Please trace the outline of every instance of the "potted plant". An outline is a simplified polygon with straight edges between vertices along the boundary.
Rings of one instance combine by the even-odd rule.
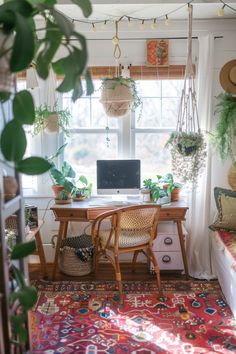
[[[87,179],[84,175],[81,175],[78,180],[76,184],[77,185],[74,191],[74,198],[72,198],[76,201],[80,201],[90,197],[91,196],[92,188],[92,183],[89,183]],[[79,183],[79,187],[78,185]]]
[[[72,167],[71,168],[70,164],[65,161],[64,161],[62,165],[61,169],[57,169],[54,163],[52,163],[52,166],[49,171],[50,175],[51,178],[53,183],[52,188],[54,192],[55,196],[55,203],[58,204],[64,204],[71,203],[72,199],[72,195],[74,194],[76,188],[75,186],[75,182],[74,177],[75,179],[76,174]]]
[[[206,145],[204,137],[201,132],[172,132],[169,138],[166,143],[165,147],[169,148],[171,153],[172,161],[172,169],[175,173],[180,179],[184,183],[192,183],[194,187],[197,183],[199,175],[202,171],[205,165],[206,154]]]
[[[164,188],[164,184],[162,180],[162,176],[161,175],[157,175],[157,181],[154,181],[150,178],[144,180],[143,183],[144,189],[140,192],[144,192],[148,190],[150,194],[150,201],[153,202],[163,204],[170,201],[169,194],[169,190],[168,192],[167,188]]]
[[[120,77],[106,78],[102,79],[101,93],[101,97],[100,102],[102,103],[106,113],[110,117],[122,117],[126,115],[131,109],[134,110],[140,105],[142,104],[141,98],[139,96],[137,91],[136,82],[131,78],[126,78],[119,76]]]
[[[220,94],[217,98],[218,102],[216,106],[215,114],[218,114],[218,120],[215,129],[212,134],[211,141],[213,145],[223,161],[229,158],[232,160],[232,164],[228,171],[228,182],[232,189],[236,190],[236,133],[236,97],[229,93],[225,92]]]
[[[35,135],[39,134],[40,132],[44,131],[48,133],[57,133],[61,130],[68,137],[69,133],[68,129],[70,120],[72,117],[70,112],[68,108],[59,110],[57,103],[54,106],[52,110],[48,105],[44,104],[45,105],[41,105],[35,109],[35,118],[32,129],[32,134]]]
[[[162,179],[163,183],[166,184],[166,188],[169,193],[170,191],[171,196],[171,200],[172,202],[177,201],[179,200],[180,192],[183,186],[181,183],[177,182],[174,181],[173,174],[169,173],[167,173]]]

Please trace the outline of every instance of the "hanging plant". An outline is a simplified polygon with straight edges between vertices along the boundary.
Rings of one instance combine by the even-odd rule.
[[[196,186],[198,177],[202,171],[205,166],[206,155],[207,155],[206,149],[206,145],[204,137],[202,133],[186,132],[173,132],[167,142],[166,145],[170,150],[172,161],[172,169],[175,174],[179,178],[182,183],[191,183]]]
[[[179,109],[178,119],[176,132],[173,132],[170,136],[166,144],[170,149],[172,160],[172,169],[175,175],[184,183],[192,183],[192,186],[196,186],[199,175],[201,174],[205,165],[206,154],[206,145],[204,137],[200,129],[198,116],[196,94],[194,84],[194,71],[192,61],[192,12],[193,6],[189,4],[188,43],[188,54],[185,73],[184,87],[182,93]]]
[[[126,115],[130,110],[135,111],[137,107],[141,105],[142,103],[141,99],[138,94],[137,90],[136,83],[132,78],[126,78],[119,76],[120,77],[106,78],[102,79],[101,93],[101,97],[100,102],[102,103],[106,113],[110,117],[122,117]]]
[[[226,92],[221,94],[217,97],[218,101],[215,113],[219,114],[218,119],[215,130],[213,132],[212,138],[212,142],[214,146],[218,152],[220,156],[223,161],[230,157],[234,161],[235,159],[236,151],[234,151],[234,147],[236,143],[236,97],[231,94]]]
[[[72,117],[70,112],[68,108],[67,108],[63,110],[58,108],[57,104],[55,104],[52,110],[48,105],[44,104],[35,109],[35,120],[33,124],[32,131],[32,135],[36,135],[43,131],[47,132],[48,133],[57,133],[61,130],[67,136],[69,135],[69,131],[68,129],[70,120]]]

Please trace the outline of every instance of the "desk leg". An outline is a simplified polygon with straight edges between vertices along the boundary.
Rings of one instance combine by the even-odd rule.
[[[41,268],[43,276],[43,278],[47,278],[48,276],[46,268],[46,262],[44,250],[41,238],[40,231],[37,231],[35,235],[36,242],[38,253],[39,258],[40,260]]]
[[[61,221],[60,223],[58,235],[55,252],[54,262],[53,267],[52,280],[55,280],[56,273],[58,264],[58,260],[60,249],[61,241],[66,237],[68,225],[68,222],[64,221]]]
[[[182,255],[184,266],[186,280],[190,279],[189,278],[188,264],[187,259],[185,247],[183,234],[182,229],[182,224],[180,220],[178,220],[177,222],[176,220],[178,233],[181,249]]]

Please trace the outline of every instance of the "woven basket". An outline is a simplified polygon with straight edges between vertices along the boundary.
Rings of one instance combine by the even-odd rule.
[[[82,276],[91,273],[93,266],[93,251],[92,236],[84,234],[83,235],[72,237],[62,240],[60,249],[59,262],[59,267],[62,272],[68,275],[73,276]]]

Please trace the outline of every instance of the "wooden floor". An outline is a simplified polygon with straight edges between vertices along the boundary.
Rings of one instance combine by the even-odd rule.
[[[59,270],[56,275],[56,281],[67,280],[83,281],[104,280],[115,280],[114,274],[114,270],[110,264],[100,264],[99,269],[97,276],[93,273],[83,276],[69,276],[62,273]],[[155,275],[151,274],[146,264],[141,263],[137,263],[135,272],[131,271],[131,263],[123,263],[121,266],[122,279],[127,281],[136,280],[142,281],[146,280],[151,280],[155,281],[156,278]],[[40,269],[40,264],[29,264],[29,276],[31,280],[37,280],[42,279],[42,275]],[[161,279],[185,279],[183,275],[182,275],[180,271],[161,271]],[[48,276],[48,280],[52,279],[51,278],[52,270],[52,264],[48,264],[47,267]]]

